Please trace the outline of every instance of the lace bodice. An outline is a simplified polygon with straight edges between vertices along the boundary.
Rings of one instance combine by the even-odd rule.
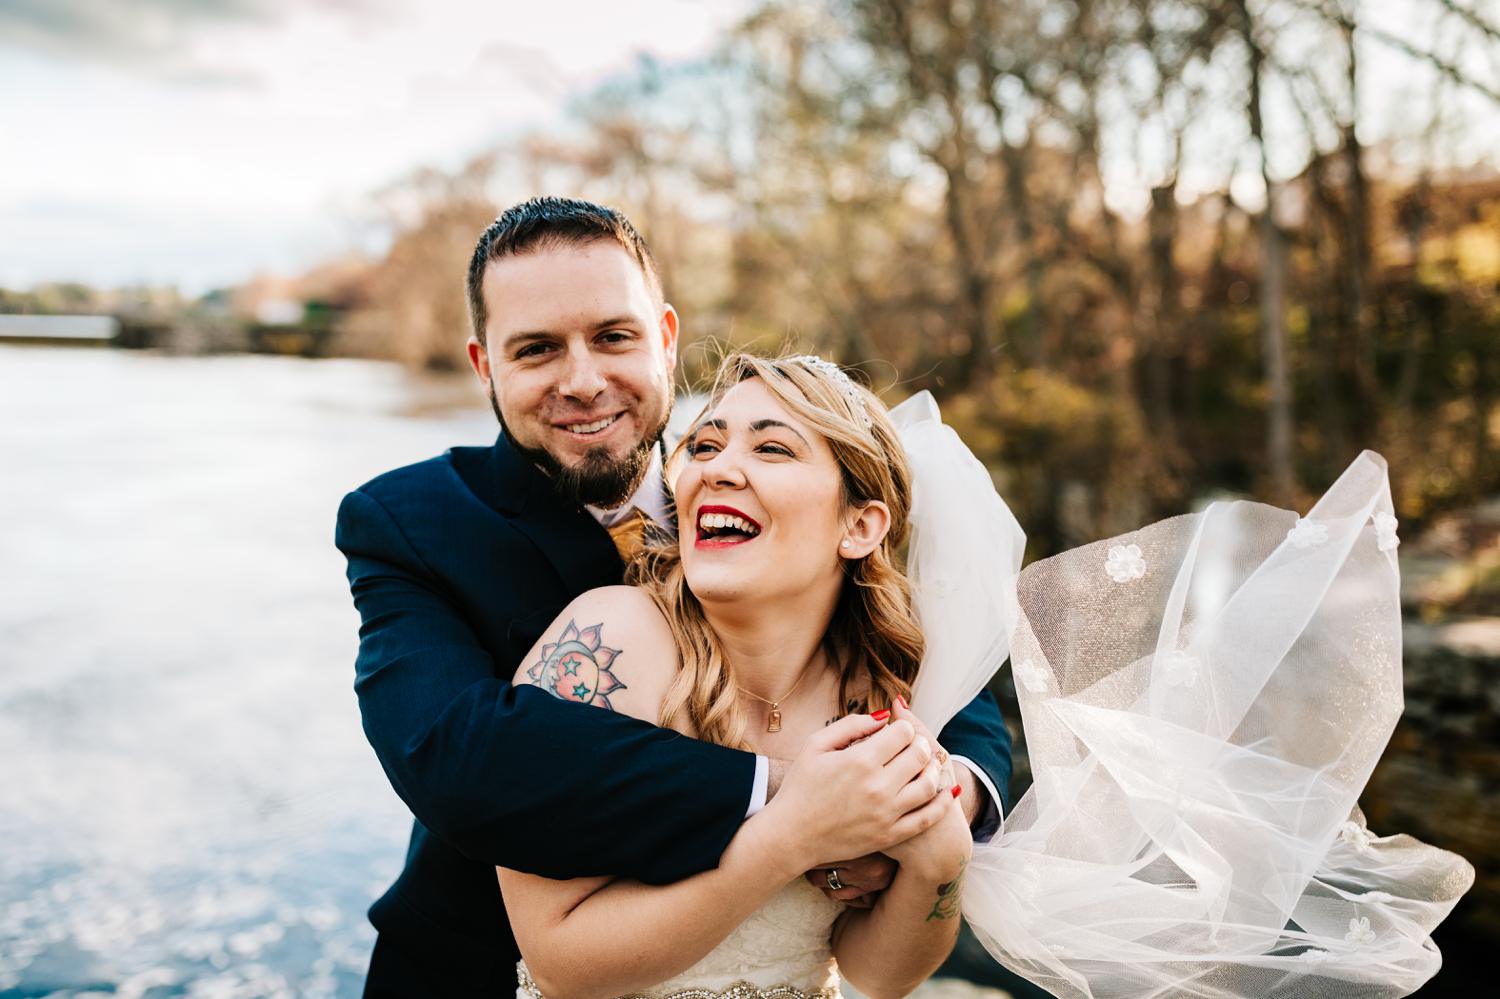
[[[770,901],[733,930],[727,938],[697,963],[679,975],[637,995],[652,998],[704,999],[721,996],[731,999],[798,999],[805,997],[837,999],[839,980],[831,949],[831,927],[844,908],[800,878],[780,890]],[[524,962],[518,966],[518,999],[542,999],[526,971]]]

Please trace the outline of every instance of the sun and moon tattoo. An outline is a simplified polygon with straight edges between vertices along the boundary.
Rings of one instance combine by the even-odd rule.
[[[527,670],[532,683],[547,690],[560,699],[615,710],[609,699],[611,694],[628,688],[610,669],[622,650],[603,646],[601,632],[602,622],[580,630],[571,619],[558,640],[543,647],[538,661]]]

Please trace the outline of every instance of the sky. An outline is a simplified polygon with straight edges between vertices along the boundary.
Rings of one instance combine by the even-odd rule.
[[[508,135],[561,119],[568,98],[633,65],[643,52],[668,62],[702,55],[745,7],[742,2],[503,0],[0,0],[0,287],[24,288],[48,281],[79,281],[100,286],[160,283],[196,293],[266,272],[293,273],[368,240],[370,194],[419,166],[453,167]]]

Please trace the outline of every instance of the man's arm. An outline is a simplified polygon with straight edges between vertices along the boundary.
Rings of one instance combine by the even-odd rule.
[[[364,730],[396,792],[424,826],[476,860],[556,878],[612,873],[651,883],[668,883],[712,867],[744,818],[756,765],[753,755],[700,742],[622,715],[563,703],[540,689],[504,681],[516,664],[496,664],[386,510],[371,496],[357,491],[346,496],[338,515],[337,543],[348,559],[348,578],[361,622],[356,684]]]
[[[985,689],[948,722],[938,735],[939,742],[953,757],[960,758],[959,767],[971,763],[975,774],[986,776],[999,800],[990,801],[991,795],[980,780],[975,782],[975,800],[984,799],[995,807],[992,817],[995,825],[1008,808],[1009,785],[1012,771],[1011,738],[993,694]],[[984,820],[986,813],[982,803],[977,813],[970,813],[971,823],[980,822],[974,831],[977,838],[985,838]],[[972,791],[964,775],[960,770],[959,782],[964,788],[964,798]]]

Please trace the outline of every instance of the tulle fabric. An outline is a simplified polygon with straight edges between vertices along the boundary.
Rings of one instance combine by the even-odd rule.
[[[1473,868],[1461,858],[1404,836],[1373,836],[1355,804],[1402,712],[1401,631],[1395,527],[1385,462],[1371,451],[1361,454],[1305,518],[1261,503],[1226,502],[1038,562],[1015,574],[1024,537],[961,441],[930,426],[938,417],[929,397],[897,407],[903,439],[918,476],[913,545],[917,608],[929,646],[912,705],[934,731],[977,691],[1009,650],[1034,781],[992,842],[975,846],[962,911],[979,939],[1000,963],[1060,997],[1391,997],[1411,994],[1438,970],[1441,958],[1429,935],[1473,882]]]
[[[889,411],[912,470],[913,490],[906,570],[913,587],[913,607],[923,624],[925,660],[913,690],[911,705],[920,718],[948,720],[974,698],[1007,658],[1011,631],[1017,620],[1015,580],[1023,558],[1026,534],[995,489],[989,472],[943,421],[931,394],[923,390]]]

